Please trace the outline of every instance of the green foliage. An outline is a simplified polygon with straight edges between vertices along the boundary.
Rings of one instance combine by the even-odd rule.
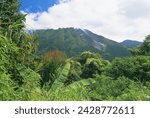
[[[14,100],[15,98],[15,92],[13,86],[14,88],[14,84],[12,80],[11,79],[10,75],[9,75],[5,73],[1,73],[0,71],[0,100],[3,100],[1,101],[6,100],[4,101],[10,100]]]
[[[45,85],[45,90],[47,91],[48,95],[47,94],[48,98],[46,99],[51,100],[62,100],[60,101],[65,100],[63,101],[70,100],[90,100],[90,98],[88,94],[88,90],[87,86],[89,86],[93,84],[94,82],[95,84],[95,80],[91,79],[81,80],[74,82],[70,83],[72,84],[66,85],[66,81],[68,77],[70,69],[71,69],[71,64],[68,62],[67,62],[63,69],[62,68],[61,72],[57,73],[56,77],[55,75],[55,80],[52,85],[51,87],[46,87]]]
[[[23,83],[24,84],[28,85],[31,89],[32,87],[33,86],[39,86],[39,82],[41,78],[40,75],[39,75],[35,72],[29,68],[27,68],[23,65],[18,64],[17,67],[17,71],[18,71],[20,76],[21,76]]]
[[[41,63],[41,67],[40,65],[38,72],[41,76],[42,78],[41,83],[42,87],[45,83],[49,82],[49,86],[51,86],[54,81],[54,77],[53,77],[57,72],[57,70],[60,66],[61,68],[62,63],[49,60],[48,61],[44,60],[39,63]]]
[[[61,28],[57,30],[50,29],[48,30],[39,30],[35,31],[35,33],[37,36],[39,40],[39,54],[45,53],[46,52],[52,50],[58,49],[62,51],[70,57],[74,57],[85,51],[89,51],[94,52],[101,54],[104,58],[111,60],[115,57],[123,57],[128,56],[130,55],[129,51],[125,47],[118,43],[114,41],[108,39],[102,36],[99,36],[87,30],[76,29],[72,28]]]
[[[93,93],[97,94],[94,96],[96,97],[92,96],[93,101],[94,100],[115,100],[116,98],[124,93],[128,87],[130,82],[127,78],[123,77],[121,77],[116,80],[115,80],[112,78],[107,76],[101,75],[103,76],[97,76],[96,79],[97,80],[95,84],[93,85],[92,90],[93,88]]]
[[[70,70],[70,65],[71,67],[70,63],[67,63],[64,67],[62,71],[58,76],[56,80],[55,78],[55,80],[50,90],[50,91],[54,92],[60,89],[62,88],[60,87],[63,87],[68,75]]]
[[[35,39],[33,36],[26,33],[23,28],[24,28],[25,15],[19,13],[19,7],[18,0],[3,0],[0,4],[0,80],[1,84],[0,93],[0,99],[3,100],[29,100],[31,95],[29,94],[31,90],[36,90],[36,87],[40,87],[38,83],[40,82],[40,78],[38,74],[28,67],[31,66],[34,59],[30,57],[32,56],[36,46],[35,43]]]
[[[112,77],[104,76],[98,76],[95,84],[92,88],[92,100],[110,100],[125,101],[129,101],[146,100],[150,100],[150,95],[149,97],[150,90],[148,90],[148,86],[144,85],[140,82],[136,82],[125,77],[120,77],[116,79],[110,78]]]
[[[55,101],[87,101],[91,100],[89,96],[89,92],[88,88],[87,88],[83,86],[79,86],[79,87],[75,89],[71,88],[67,89],[63,87],[64,88],[60,88],[62,89],[58,91],[54,93],[55,92],[51,93],[48,97],[48,100]]]
[[[148,35],[145,40],[143,44],[140,48],[140,51],[141,49],[144,53],[144,55],[150,55],[150,35]]]
[[[72,59],[68,59],[67,62],[69,62],[71,65],[70,70],[68,76],[68,78],[65,82],[66,85],[70,84],[74,82],[83,79],[80,77],[82,73],[82,68],[81,64],[77,61]]]
[[[81,87],[82,86],[89,86],[96,82],[93,78],[89,79],[84,79],[71,83],[73,84],[68,85],[67,89],[68,87],[70,89],[71,88],[76,89]]]
[[[57,35],[56,36],[56,31],[52,30],[39,30],[35,32],[35,33],[39,39],[39,49],[40,53],[42,53],[46,52],[50,50],[54,50],[58,49],[63,51],[63,52],[69,56],[75,56],[79,54],[85,50],[90,50],[93,48],[89,46],[85,40],[81,40],[81,38],[77,33],[72,30],[70,30],[70,31],[66,29],[67,30],[59,29],[59,31],[57,31]]]
[[[142,45],[136,48],[132,48],[128,50],[130,51],[132,55],[150,55],[150,35],[146,36],[146,37]]]
[[[127,89],[126,88],[126,92],[125,92],[120,96],[117,97],[116,100],[120,100],[123,101],[121,100],[128,101],[130,100],[135,101],[149,101],[150,99],[150,95],[149,97],[150,93],[150,89],[149,91],[148,86],[143,84],[144,83],[139,82],[131,81]]]
[[[23,65],[17,65],[17,70],[19,73],[20,78],[21,76],[22,83],[18,88],[16,91],[18,93],[18,97],[17,100],[32,100],[33,94],[34,96],[36,92],[36,95],[40,90],[40,79],[41,79],[40,75],[35,72],[29,68],[27,68]]]
[[[140,45],[143,43],[138,41],[132,40],[123,40],[125,41],[121,42],[122,45],[128,48],[132,48],[140,46]]]
[[[55,77],[53,76],[57,74],[58,67],[59,68],[63,66],[61,65],[64,65],[66,57],[66,55],[62,52],[58,50],[53,50],[55,51],[52,51],[44,53],[44,54],[42,58],[40,63],[41,65],[39,68],[38,72],[39,72],[42,78],[41,83],[42,86],[46,83],[48,82],[49,84],[50,87],[53,83],[55,79],[54,79]]]
[[[131,53],[131,54],[135,56],[140,55],[144,55],[144,51],[142,51],[138,48],[129,48],[129,50]]]
[[[101,74],[109,64],[109,61],[107,61],[101,58],[99,54],[88,52],[84,52],[76,59],[81,63],[82,67],[82,72],[81,77],[84,78],[89,78],[95,76],[97,74]]]
[[[148,56],[133,56],[135,57],[122,58],[124,59],[119,58],[115,59],[112,63],[112,66],[108,69],[108,73],[112,76],[116,78],[120,76],[124,76],[129,78],[132,79],[136,80],[137,79],[141,81],[149,81],[150,79],[150,57]]]
[[[0,27],[2,28],[1,31],[7,38],[11,39],[16,40],[15,38],[18,34],[18,32],[20,32],[24,26],[23,21],[25,21],[25,15],[24,15],[20,13],[19,12],[19,6],[20,6],[18,2],[18,0],[2,0],[2,2],[0,2]]]
[[[35,72],[29,68],[28,68],[21,64],[16,60],[16,56],[18,55],[19,48],[12,42],[5,37],[0,35],[0,60],[1,58],[0,65],[0,99],[3,100],[28,100],[30,99],[26,96],[34,89],[37,89],[34,87],[38,87],[39,85],[40,80],[40,76]],[[22,92],[21,90],[22,88]]]
[[[30,35],[24,30],[25,26],[24,24],[25,20],[25,15],[24,15],[18,11],[20,10],[19,7],[20,7],[19,0],[2,0],[4,1],[0,2],[0,31],[3,36],[7,38],[7,40],[10,40],[12,44],[14,44],[19,48],[18,53],[18,55],[13,55],[16,56],[16,60],[21,63],[31,67],[32,63],[34,60],[33,56],[37,45],[36,44],[36,40],[35,36],[31,35]]]
[[[103,72],[106,65],[103,64],[101,60],[93,58],[88,58],[83,68],[82,76],[83,78],[92,77],[97,74],[101,74]]]
[[[100,59],[101,58],[99,54],[94,53],[87,51],[83,52],[81,54],[77,59],[82,65],[85,64],[88,58],[93,58]]]
[[[12,63],[9,61],[13,61],[15,59],[14,56],[17,55],[18,48],[17,48],[15,44],[11,43],[8,39],[7,41],[7,38],[1,35],[0,36],[0,60],[1,58],[0,64],[1,66],[5,64],[8,65],[6,67],[10,64]]]

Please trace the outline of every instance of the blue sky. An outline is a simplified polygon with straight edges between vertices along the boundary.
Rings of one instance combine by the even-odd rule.
[[[35,13],[36,12],[40,12],[47,11],[47,9],[57,3],[58,0],[20,0],[21,4],[21,10],[27,12],[31,12]]]

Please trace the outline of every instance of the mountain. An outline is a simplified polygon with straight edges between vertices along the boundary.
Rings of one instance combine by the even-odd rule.
[[[124,40],[126,41],[121,42],[122,45],[128,48],[133,48],[141,45],[142,43],[142,42],[130,40]]]
[[[55,30],[51,29],[45,30],[39,30],[35,31],[39,41],[39,53],[41,54],[48,51],[58,49],[62,51],[71,57],[79,54],[84,51],[89,51],[96,52],[100,54],[105,58],[110,60],[116,57],[122,57],[129,56],[130,54],[126,48],[119,43],[116,42],[99,35],[95,34],[88,30],[77,29],[71,28],[62,28]]]

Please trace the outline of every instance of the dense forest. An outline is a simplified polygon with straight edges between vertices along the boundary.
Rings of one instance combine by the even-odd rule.
[[[38,42],[37,37],[33,34],[25,30],[25,16],[19,12],[19,5],[18,0],[5,0],[5,2],[0,2],[0,100],[7,101],[15,100],[19,100],[24,101],[24,100],[31,101],[31,100],[38,101],[42,100],[47,101],[69,101],[67,100],[76,101],[92,101],[115,100],[124,101],[135,100],[150,100],[150,35],[146,36],[146,37],[142,45],[138,46],[137,48],[133,48],[129,49],[132,55],[127,57],[121,58],[116,58],[110,61],[103,59],[101,55],[94,52],[85,51],[78,55],[74,57],[70,57],[66,54],[60,50],[50,50],[40,55],[37,55]]]

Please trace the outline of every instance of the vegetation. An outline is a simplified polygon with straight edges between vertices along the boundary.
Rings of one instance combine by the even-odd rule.
[[[135,55],[149,55],[150,57],[150,35],[146,36],[146,38],[142,45],[136,48],[133,48],[129,49],[132,54]]]
[[[130,40],[123,40],[125,41],[121,42],[122,45],[128,48],[132,48],[140,46],[142,43],[142,42]]]
[[[68,57],[65,53],[59,50],[50,50],[40,55],[36,55],[36,51],[37,43],[36,38],[32,33],[27,33],[24,29],[24,18],[25,16],[19,13],[19,6],[17,0],[5,0],[5,2],[0,3],[1,12],[0,19],[0,100],[4,100],[8,101],[15,100],[28,100],[26,101],[35,100],[37,101],[42,100],[52,100],[50,101],[59,100],[63,101],[72,100],[90,100],[94,101],[99,100],[99,101],[106,100],[150,100],[150,41],[150,36],[147,36],[143,44],[140,46],[131,50],[133,55],[128,57],[120,58],[115,59],[110,62],[102,57],[97,53],[88,51],[85,51],[76,56],[72,57]],[[69,38],[64,38],[64,40],[69,40]],[[74,36],[78,40],[79,37]],[[82,42],[83,46],[85,44]]]
[[[111,60],[116,57],[125,57],[130,55],[130,54],[126,47],[125,47],[121,44],[114,41],[108,39],[102,36],[97,35],[87,30],[76,29],[72,28],[62,28],[55,30],[51,29],[45,30],[39,30],[35,31],[35,35],[36,35],[39,41],[39,45],[38,52],[40,54],[44,53],[50,50],[55,50],[57,49],[62,51],[70,57],[74,57],[79,55],[80,54],[85,51],[89,51],[98,53],[103,57],[106,59]]]

